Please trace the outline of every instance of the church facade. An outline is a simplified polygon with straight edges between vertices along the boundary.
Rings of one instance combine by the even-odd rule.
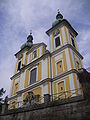
[[[15,55],[16,59],[16,63],[14,75],[11,77],[11,81],[12,81],[9,99],[9,108],[19,107],[23,106],[23,101],[26,97],[28,93],[28,92],[32,92],[36,95],[40,95],[40,99],[39,102],[42,103],[44,102],[43,96],[46,94],[50,94],[51,95],[53,100],[57,99],[58,96],[62,97],[60,98],[62,99],[70,97],[77,96],[82,94],[81,86],[78,79],[77,72],[78,74],[78,69],[83,67],[82,62],[83,57],[82,56],[79,52],[76,40],[76,37],[78,34],[66,19],[63,19],[63,17],[59,10],[56,16],[56,20],[52,23],[52,27],[48,30],[47,29],[46,33],[49,37],[49,50],[46,49],[47,45],[46,44],[42,42],[42,43],[33,44],[33,36],[30,34],[27,38],[27,39],[26,43],[22,45],[20,51],[18,51]]]

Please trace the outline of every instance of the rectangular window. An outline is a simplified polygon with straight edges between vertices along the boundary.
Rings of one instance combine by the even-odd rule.
[[[72,38],[71,37],[72,45],[75,47],[74,39]]]
[[[16,83],[15,85],[15,89],[14,94],[18,91],[19,85],[19,83]]]
[[[58,84],[58,93],[60,97],[60,99],[64,99],[65,97],[65,92],[64,81],[60,82]]]
[[[60,37],[59,36],[55,38],[55,43],[56,47],[60,46]]]
[[[57,74],[61,73],[63,71],[62,60],[58,62],[57,63]]]
[[[37,52],[36,49],[33,53],[33,58],[34,60],[37,56]]]
[[[38,68],[33,68],[35,69],[31,70],[30,75],[30,84],[37,82],[36,81],[37,69]]]
[[[18,67],[17,71],[20,70],[21,65],[21,61],[18,62]]]
[[[73,47],[75,47],[75,44],[74,37],[70,32],[71,40]]]

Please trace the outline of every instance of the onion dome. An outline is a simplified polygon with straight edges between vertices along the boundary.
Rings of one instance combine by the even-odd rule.
[[[30,35],[28,35],[26,43],[24,43],[21,47],[21,49],[24,49],[26,47],[30,47],[31,48],[33,44],[33,37],[31,32],[30,31]]]
[[[57,24],[61,22],[63,20],[63,16],[60,12],[58,8],[58,12],[56,16],[56,20],[52,23],[52,27],[53,27]]]

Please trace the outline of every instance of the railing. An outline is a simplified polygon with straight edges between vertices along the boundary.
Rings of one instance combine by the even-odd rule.
[[[68,99],[76,96],[82,95],[82,90],[80,87],[79,89],[69,90],[70,91],[60,92],[55,94],[49,95],[46,99],[45,96],[40,96],[38,101],[33,100],[32,103],[33,104],[29,103],[25,105],[24,104],[23,105],[24,101],[20,101],[16,102],[14,106],[17,108],[30,106],[31,105],[36,105],[48,102],[50,102],[58,100]],[[13,105],[8,109],[14,109]]]

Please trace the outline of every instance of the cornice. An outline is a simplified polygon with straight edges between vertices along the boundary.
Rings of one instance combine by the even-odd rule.
[[[46,44],[42,42],[43,43],[38,43],[37,46],[32,47],[27,53],[27,55],[33,51],[33,50],[38,48],[43,45],[46,47],[48,46]]]
[[[65,19],[64,19],[61,21],[53,27],[52,27],[48,30],[46,32],[47,35],[51,35],[49,34],[58,27],[64,26],[64,25],[68,27],[68,28],[74,32],[75,36],[79,35],[78,34],[68,21]]]
[[[83,58],[83,57],[71,44],[67,44],[63,46],[56,50],[51,53],[51,57],[52,56],[62,51],[67,48],[71,48],[82,60]]]
[[[9,79],[13,80],[14,79],[27,69],[30,68],[31,68],[36,65],[43,59],[49,56],[50,56],[50,52],[46,52],[46,53],[39,58],[38,58],[30,63],[21,68],[19,72],[18,72]]]
[[[14,99],[19,96],[23,93],[28,91],[43,84],[47,82],[51,82],[51,78],[47,78],[43,80],[42,80],[39,82],[34,83],[30,85],[26,88],[22,89],[24,90],[20,90],[16,93],[17,94],[11,97],[7,99],[10,101],[12,99]]]
[[[11,80],[16,78],[18,76],[28,68],[31,68],[39,63],[39,61],[40,61],[48,56],[52,56],[51,57],[60,52],[67,48],[71,48],[82,60],[83,58],[83,57],[71,44],[67,44],[54,51],[52,53],[48,52],[47,52],[40,57],[28,64],[21,68],[19,72],[18,72],[10,78]]]
[[[78,74],[78,71],[75,69],[71,69],[71,70],[64,72],[58,75],[53,78],[52,77],[52,81],[54,81],[58,79],[62,78],[72,73],[74,73]]]
[[[78,74],[78,71],[75,69],[71,69],[71,70],[64,72],[58,75],[51,79],[52,78],[47,78],[43,80],[42,80],[39,82],[37,82],[28,86],[29,87],[22,89],[24,90],[19,90],[16,95],[12,96],[13,97],[8,98],[9,101],[16,98],[17,97],[21,95],[21,94],[26,92],[30,90],[43,84],[44,83],[48,82],[52,82],[58,79],[60,79],[67,76],[68,75],[72,74],[70,73],[74,73]]]

